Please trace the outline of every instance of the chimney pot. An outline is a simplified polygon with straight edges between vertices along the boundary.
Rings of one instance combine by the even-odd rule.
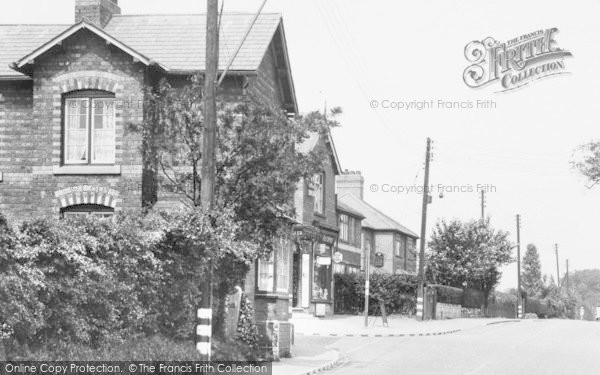
[[[346,172],[340,175],[336,176],[336,192],[339,196],[347,193],[352,194],[363,200],[364,182],[364,178],[360,171],[352,171],[348,172],[346,169]]]
[[[118,0],[75,0],[75,22],[79,22],[85,19],[99,27],[104,28],[110,21],[114,14],[121,14],[121,10],[118,4]]]

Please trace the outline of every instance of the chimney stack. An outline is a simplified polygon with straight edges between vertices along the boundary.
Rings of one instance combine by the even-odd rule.
[[[336,176],[336,194],[341,195],[348,193],[353,194],[363,200],[364,179],[360,171],[351,171],[345,170],[342,174]]]
[[[118,4],[118,0],[76,0],[75,9],[75,23],[79,22],[84,19],[102,28],[104,28],[115,14],[121,14],[121,10]]]

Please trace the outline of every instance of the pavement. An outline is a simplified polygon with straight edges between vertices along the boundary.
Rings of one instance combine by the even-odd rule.
[[[295,337],[295,343],[292,348],[292,357],[283,359],[273,364],[273,375],[306,375],[333,369],[346,363],[350,360],[347,353],[353,349],[336,347],[335,343],[341,338],[355,342],[351,346],[364,345],[364,341],[372,339],[395,340],[412,340],[425,336],[437,336],[453,334],[463,331],[494,324],[515,321],[504,319],[459,319],[419,322],[414,319],[397,316],[388,316],[388,325],[384,326],[381,318],[370,317],[369,327],[364,327],[364,316],[337,315],[331,318],[322,319],[314,318],[296,318],[291,320],[294,325]]]

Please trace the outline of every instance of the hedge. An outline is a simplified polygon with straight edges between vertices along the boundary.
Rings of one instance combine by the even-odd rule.
[[[369,314],[381,314],[378,310],[380,300],[384,303],[388,314],[398,313],[399,314],[414,314],[416,310],[416,299],[417,283],[416,276],[402,275],[391,275],[378,273],[370,274],[370,285]],[[334,274],[334,280],[335,286],[334,311],[338,314],[358,314],[364,312],[364,296],[365,278],[364,274]]]
[[[475,289],[464,289],[463,291],[462,306],[470,308],[480,308],[486,304],[485,292]]]
[[[174,215],[154,214],[142,217],[118,215],[113,222],[92,217],[63,220],[41,219],[26,222],[17,229],[12,229],[0,214],[0,343],[8,359],[71,358],[59,356],[77,352],[77,358],[86,358],[88,352],[100,354],[135,337],[140,341],[156,342],[160,341],[181,343],[193,347],[196,309],[202,297],[200,289],[211,243],[218,243],[223,255],[216,263],[215,285],[225,287],[244,278],[243,245],[238,247],[235,241],[226,242],[233,230],[219,217],[213,229],[195,230],[206,226],[202,214],[188,212]],[[240,344],[251,351],[257,335],[251,304],[245,303],[237,342],[218,341],[220,348],[232,348],[230,359],[244,359],[239,349]],[[239,254],[234,254],[232,249],[241,249]],[[241,261],[241,268],[232,266]],[[165,348],[158,348],[158,355]],[[177,355],[166,358],[178,359]]]
[[[427,287],[434,289],[436,292],[437,298],[437,302],[442,303],[461,305],[463,298],[463,290],[459,288],[452,287],[443,285],[431,284]]]

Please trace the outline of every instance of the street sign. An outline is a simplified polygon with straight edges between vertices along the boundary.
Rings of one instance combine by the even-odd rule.
[[[320,265],[327,266],[331,265],[331,257],[326,256],[328,257],[317,256],[317,264]]]
[[[384,254],[380,252],[376,252],[373,264],[374,266],[380,268],[384,266]]]
[[[333,255],[333,261],[336,263],[341,263],[343,260],[343,254],[340,252],[335,252]]]

